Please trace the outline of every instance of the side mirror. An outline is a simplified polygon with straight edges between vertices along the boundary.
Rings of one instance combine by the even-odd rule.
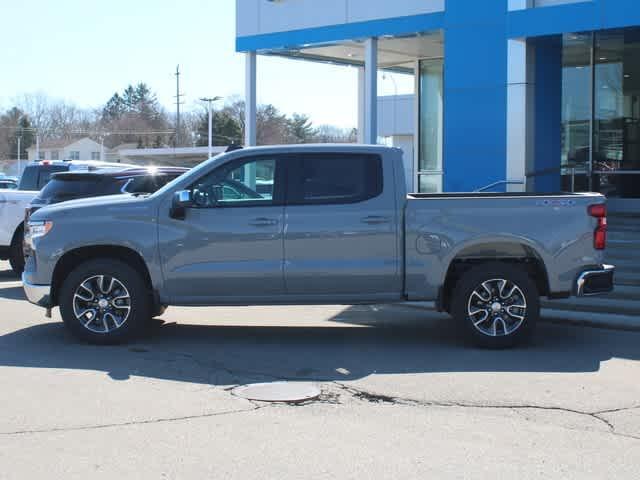
[[[182,220],[184,220],[186,216],[186,208],[187,208],[193,205],[192,191],[188,190],[181,190],[174,193],[170,213],[171,218]]]

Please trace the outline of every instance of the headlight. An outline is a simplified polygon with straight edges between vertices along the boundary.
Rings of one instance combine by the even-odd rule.
[[[53,221],[29,221],[27,227],[25,230],[25,242],[32,248],[34,247],[33,240],[43,237],[49,233],[53,226]]]

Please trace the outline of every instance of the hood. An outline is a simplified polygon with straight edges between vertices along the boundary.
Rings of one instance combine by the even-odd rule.
[[[72,200],[46,206],[36,211],[31,218],[33,220],[44,220],[56,215],[65,214],[74,211],[93,209],[97,209],[101,211],[110,207],[119,207],[132,206],[144,204],[148,200],[148,196],[137,196],[129,194],[124,194],[120,195],[110,195]]]

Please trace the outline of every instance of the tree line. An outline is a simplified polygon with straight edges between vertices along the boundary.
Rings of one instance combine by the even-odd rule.
[[[54,99],[44,94],[26,94],[14,99],[11,106],[0,113],[0,161],[18,158],[18,138],[20,138],[20,158],[26,158],[28,148],[35,144],[37,134],[41,142],[49,140],[72,140],[88,136],[110,148],[125,143],[134,144],[139,148],[156,148],[174,146],[206,146],[208,142],[208,113],[203,103],[181,114],[180,132],[176,132],[176,114],[167,111],[159,102],[156,95],[146,83],[129,85],[121,91],[113,94],[102,106],[91,109],[83,109],[68,101]],[[343,129],[329,125],[314,126],[307,115],[298,113],[287,115],[281,112],[273,105],[259,105],[257,113],[257,140],[259,145],[302,143],[355,142],[357,135],[356,129]],[[243,144],[245,124],[245,103],[237,97],[229,99],[223,106],[213,111],[213,145]]]

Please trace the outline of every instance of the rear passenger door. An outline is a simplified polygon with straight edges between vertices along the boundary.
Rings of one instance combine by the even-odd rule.
[[[400,298],[402,289],[399,244],[399,217],[396,211],[395,187],[393,181],[384,186],[383,159],[375,154],[314,153],[288,158],[288,187],[285,214],[286,229],[284,239],[286,292],[290,296],[311,301],[358,301]]]

